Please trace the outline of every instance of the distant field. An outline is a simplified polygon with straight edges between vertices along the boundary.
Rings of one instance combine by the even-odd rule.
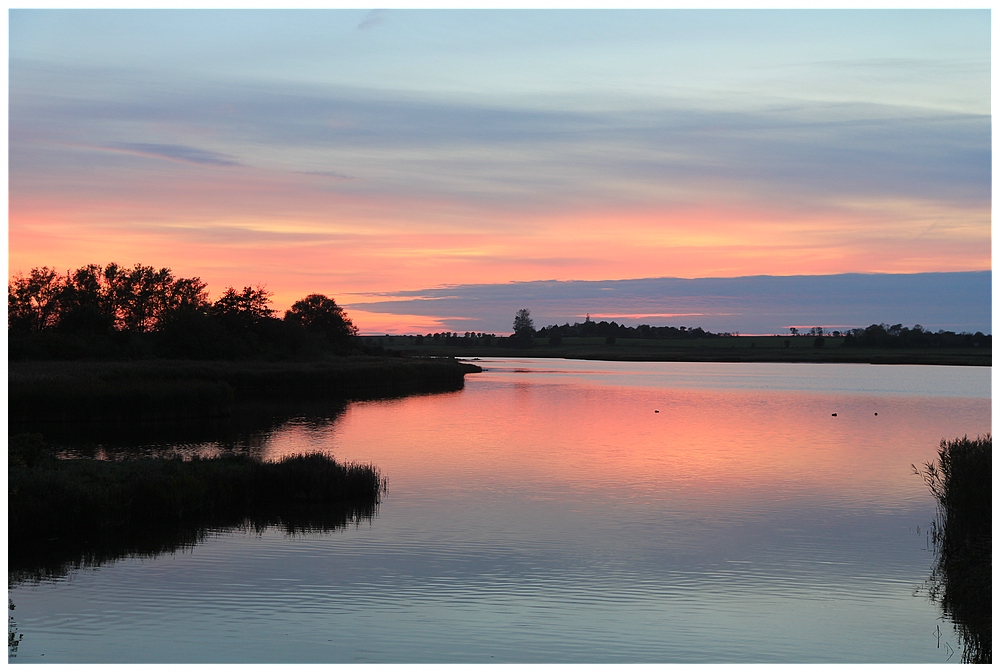
[[[465,343],[463,338],[449,339],[447,344],[426,338],[419,346],[415,336],[366,336],[366,342],[410,354],[432,356],[488,357],[505,356],[555,357],[577,359],[644,361],[805,362],[992,366],[991,347],[937,348],[887,348],[843,347],[843,337],[824,337],[823,347],[816,347],[812,336],[742,336],[696,339],[619,339],[613,344],[607,344],[604,337],[565,337],[560,345],[549,345],[546,339],[535,339],[534,346],[513,348],[504,340],[498,339],[491,345]]]

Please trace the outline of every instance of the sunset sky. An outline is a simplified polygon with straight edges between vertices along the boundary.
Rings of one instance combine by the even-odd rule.
[[[545,11],[363,10],[295,11],[11,10],[9,16],[9,267],[11,274],[45,264],[65,271],[91,262],[169,266],[179,277],[201,276],[215,297],[228,285],[266,284],[280,310],[310,292],[326,293],[345,306],[363,332],[411,333],[455,329],[467,316],[408,309],[400,297],[434,300],[449,286],[549,281],[978,271],[991,270],[990,11],[965,11]]]

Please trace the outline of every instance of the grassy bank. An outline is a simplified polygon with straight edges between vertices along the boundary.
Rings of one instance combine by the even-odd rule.
[[[315,362],[294,362],[145,360],[118,362],[56,361],[10,362],[8,375],[9,417],[12,424],[48,421],[110,420],[127,422],[170,419],[219,417],[231,413],[235,403],[254,401],[282,402],[323,398],[336,399],[365,399],[462,389],[465,373],[479,371],[478,367],[448,359],[354,356]]]
[[[206,459],[138,459],[114,461],[54,459],[37,434],[11,437],[9,455],[9,564],[12,573],[58,573],[66,564],[95,563],[127,555],[153,555],[197,542],[209,529],[281,525],[289,532],[316,529],[334,529],[373,516],[386,484],[381,474],[371,465],[342,465],[323,455],[296,456],[272,464],[241,455]]]
[[[964,662],[991,663],[991,547],[992,519],[991,480],[992,476],[991,435],[982,438],[942,441],[936,462],[928,463],[918,470],[938,502],[941,525],[934,535],[938,553],[937,564],[932,582],[932,595],[940,600],[943,610],[955,623],[962,641]]]
[[[438,342],[425,337],[418,345],[416,336],[362,337],[366,342],[413,355],[431,356],[491,357],[527,356],[618,361],[783,362],[913,364],[991,366],[991,347],[932,347],[916,348],[844,347],[844,337],[824,336],[822,347],[817,347],[813,337],[799,336],[729,336],[707,339],[618,339],[612,344],[602,337],[563,337],[558,345],[551,345],[544,339],[536,338],[533,346],[517,348],[502,339],[494,339],[490,345],[465,343],[466,339],[456,338]]]

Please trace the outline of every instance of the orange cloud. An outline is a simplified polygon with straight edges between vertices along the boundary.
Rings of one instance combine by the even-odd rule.
[[[324,178],[237,167],[195,167],[164,161],[164,169],[133,178],[113,195],[103,197],[76,188],[61,192],[28,185],[11,191],[9,214],[9,264],[12,272],[46,264],[65,270],[89,263],[139,263],[170,267],[180,276],[200,276],[217,296],[227,285],[267,284],[280,311],[308,293],[317,292],[340,298],[348,294],[394,291],[457,284],[477,284],[544,279],[604,280],[649,277],[726,277],[764,274],[775,275],[973,270],[991,268],[989,210],[917,202],[879,201],[821,204],[812,209],[733,203],[547,212],[516,208],[487,210],[430,198],[389,199],[363,194],[354,185],[328,191]],[[355,320],[364,332],[426,332],[444,329],[440,320],[392,318],[382,314],[367,314]]]

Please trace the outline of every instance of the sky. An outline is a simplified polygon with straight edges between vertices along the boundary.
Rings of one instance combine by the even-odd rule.
[[[265,284],[279,310],[310,293],[325,293],[341,303],[364,333],[409,333],[464,329],[474,318],[482,331],[509,331],[513,313],[484,321],[456,303],[431,312],[426,303],[457,287],[495,285],[513,301],[526,283],[596,281],[989,271],[991,266],[990,14],[988,10],[551,10],[361,10],[10,10],[9,18],[9,272],[46,265],[63,271],[90,263],[148,264],[204,279],[215,297],[228,286]],[[599,308],[602,313],[670,315],[683,312],[651,287],[646,295]],[[560,323],[582,317],[579,301],[545,316]],[[696,326],[689,317],[651,317],[644,322]],[[755,331],[744,324],[727,324],[726,331]],[[760,332],[789,326],[784,317]]]

